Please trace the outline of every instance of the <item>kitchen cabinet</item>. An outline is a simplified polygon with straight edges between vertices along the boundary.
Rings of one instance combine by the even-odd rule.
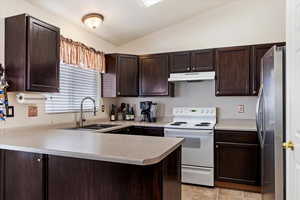
[[[1,163],[4,167],[4,176],[2,180],[4,183],[4,199],[9,200],[41,200],[45,199],[46,195],[45,190],[46,192],[46,161],[45,156],[41,154],[22,152],[3,150],[2,149],[4,158],[2,163]]]
[[[173,73],[195,72],[210,71],[214,71],[214,50],[212,49],[209,49],[205,50],[199,50],[182,52],[178,52],[170,53],[170,72]]]
[[[170,53],[170,72],[173,73],[177,73],[190,72],[191,70],[191,53],[188,51],[184,51],[186,52],[178,52]]]
[[[154,54],[152,55],[140,56],[139,64],[140,80],[140,96],[174,96],[174,86],[173,84],[168,82],[169,72],[169,58],[168,54]]]
[[[214,50],[210,49],[206,49],[208,50],[202,50],[192,51],[191,54],[191,71],[195,72],[210,71],[214,71]]]
[[[267,51],[275,45],[279,46],[283,46],[286,44],[284,43],[271,43],[269,44],[265,44],[255,45],[251,47],[251,72],[250,76],[251,80],[251,90],[250,94],[256,96],[254,95],[258,95],[260,85],[261,71],[261,60]]]
[[[130,127],[124,128],[111,131],[110,131],[106,133],[121,134],[135,135],[150,136],[156,136],[163,137],[164,135],[164,128],[162,127],[152,127],[136,126],[132,126]]]
[[[181,148],[178,148],[158,164],[142,166],[109,162],[73,158],[56,156],[49,155],[48,168],[48,200],[69,200],[73,199],[84,200],[118,200],[122,199],[143,200],[181,200]]]
[[[244,46],[242,47],[237,47],[221,48],[216,50],[216,96],[248,96],[250,91],[250,46]]]
[[[217,181],[234,183],[250,185],[260,185],[260,148],[257,134],[256,132],[230,131],[225,131],[219,130],[215,132],[215,180]]]
[[[154,136],[163,137],[164,135],[164,128],[160,127],[147,127],[139,126],[135,126],[131,128],[131,134],[134,135],[150,136]]]
[[[107,69],[106,73],[102,75],[102,97],[135,97],[139,95],[139,84],[138,61],[138,57],[134,55],[116,54],[109,54],[105,56]]]
[[[32,17],[25,14],[16,16],[5,18],[5,64],[7,72],[7,77],[10,86],[9,91],[22,91],[45,92],[59,92],[59,76],[60,48],[59,50],[60,42],[60,29],[56,27]]]

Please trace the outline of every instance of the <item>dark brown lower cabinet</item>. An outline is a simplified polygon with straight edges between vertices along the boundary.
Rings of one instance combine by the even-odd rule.
[[[46,161],[44,155],[40,154],[12,151],[5,150],[1,155],[4,156],[1,163],[4,171],[4,177],[0,180],[4,180],[4,185],[3,190],[4,200],[41,200],[45,199],[46,195],[46,186],[45,182],[46,174]]]
[[[181,200],[181,148],[179,148],[161,162],[157,164],[148,166],[142,166],[122,164],[87,160],[72,158],[53,156],[49,156],[48,185],[48,200],[70,200],[74,199],[95,200],[121,200],[119,199],[128,200]]]
[[[256,132],[250,132],[228,131],[216,131],[215,136],[215,181],[221,181],[242,184],[253,185],[260,186],[260,149],[258,141]]]
[[[159,163],[147,166],[142,166],[107,162],[56,156],[14,151],[0,150],[1,188],[1,200],[100,200],[163,200],[181,200],[181,147],[180,147]]]
[[[122,134],[133,135],[150,136],[156,136],[163,137],[164,135],[164,128],[162,127],[150,127],[136,126],[132,126],[130,127],[124,128],[107,132],[108,133]]]

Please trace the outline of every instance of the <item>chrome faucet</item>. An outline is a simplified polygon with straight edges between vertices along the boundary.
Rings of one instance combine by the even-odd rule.
[[[95,117],[96,115],[96,111],[97,113],[96,108],[96,103],[95,99],[94,99],[90,97],[86,97],[84,98],[83,98],[81,102],[80,117],[80,127],[82,128],[84,124],[84,120],[85,121],[87,120],[83,118],[83,105],[86,100],[91,100],[93,102],[94,106],[94,110],[93,112]]]

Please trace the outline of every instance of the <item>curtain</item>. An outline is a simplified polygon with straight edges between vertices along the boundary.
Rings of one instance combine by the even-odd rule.
[[[87,46],[79,42],[76,42],[70,39],[65,38],[61,35],[60,44],[60,58],[63,63],[68,64],[76,65],[76,66],[87,69],[92,69],[98,71],[102,73],[105,73],[105,57],[104,52],[96,51],[95,49],[87,47]]]

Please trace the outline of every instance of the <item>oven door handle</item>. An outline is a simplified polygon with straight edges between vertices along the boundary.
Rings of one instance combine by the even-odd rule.
[[[187,139],[185,138],[199,139],[203,137],[203,136],[207,136],[209,135],[198,136],[184,135],[185,136],[181,135],[176,135],[172,134],[168,135],[169,134],[165,135],[165,137],[180,138]]]

